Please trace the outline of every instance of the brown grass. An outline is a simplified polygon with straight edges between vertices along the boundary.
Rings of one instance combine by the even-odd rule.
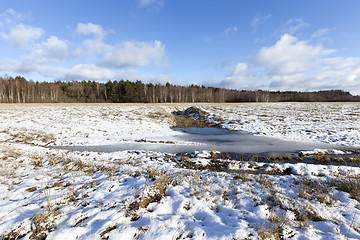
[[[31,226],[32,232],[30,236],[30,239],[39,240],[45,240],[47,236],[47,235],[54,227],[52,223],[53,222],[49,220],[50,214],[49,212],[45,211],[39,211],[34,217],[32,221],[32,225]]]
[[[117,228],[118,225],[116,224],[117,225],[110,226],[108,227],[99,234],[100,235],[100,239],[102,240],[106,240],[110,238],[109,237],[105,235],[108,235],[106,234],[113,230]]]
[[[33,192],[37,190],[39,188],[35,186],[34,186],[26,189],[24,189],[28,192]]]
[[[142,208],[146,208],[150,203],[155,202],[159,202],[165,195],[166,188],[168,185],[170,181],[169,177],[165,175],[164,175],[159,178],[152,184],[147,186],[144,188],[140,197],[139,206]]]
[[[348,177],[342,180],[338,180],[333,183],[334,187],[335,185],[339,191],[343,191],[349,193],[351,197],[355,199],[360,202],[360,176],[348,176]]]

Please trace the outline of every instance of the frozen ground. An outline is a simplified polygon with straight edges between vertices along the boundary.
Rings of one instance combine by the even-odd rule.
[[[164,151],[122,151],[106,152],[72,151],[49,148],[49,146],[80,145],[84,146],[139,142],[166,146],[194,144],[179,140],[182,133],[170,129],[174,119],[171,112],[185,109],[192,105],[0,105],[0,239],[268,239],[360,239],[360,169],[357,163],[337,165],[329,164],[307,164],[299,159],[299,163],[289,163],[280,159],[269,159],[269,163],[259,162],[255,158],[238,161],[221,157],[209,149],[189,154],[178,155]],[[292,140],[311,140],[357,147],[360,143],[359,104],[284,104],[197,105],[209,113],[209,121],[217,121],[225,127],[244,130],[257,134]],[[316,149],[305,154],[317,153],[316,158],[327,151]],[[346,161],[341,156],[337,161]]]

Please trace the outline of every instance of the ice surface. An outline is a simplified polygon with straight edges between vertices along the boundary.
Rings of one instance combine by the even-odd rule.
[[[77,151],[97,151],[112,152],[128,150],[153,151],[175,153],[200,151],[203,150],[214,150],[222,152],[237,153],[295,153],[300,152],[312,153],[314,148],[321,148],[328,152],[341,151],[335,149],[357,149],[357,148],[311,141],[287,141],[271,137],[257,136],[252,135],[243,131],[231,131],[224,129],[207,127],[209,128],[187,128],[173,129],[173,130],[182,132],[182,134],[171,136],[172,140],[181,144],[169,144],[154,142],[147,143],[141,142],[129,142],[105,145],[56,146],[51,146],[60,149],[65,149]],[[154,135],[153,139],[157,137]]]

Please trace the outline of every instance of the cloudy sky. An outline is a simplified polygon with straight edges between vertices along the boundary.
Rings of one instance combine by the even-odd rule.
[[[52,1],[44,0],[11,1],[0,0],[0,75],[16,76],[20,75],[35,81],[52,81],[91,80],[102,81],[126,79],[157,83],[171,83],[184,85],[195,84],[236,89],[291,90],[307,91],[333,89],[341,89],[360,95],[360,13],[360,0],[341,1],[327,0],[278,0],[274,1],[262,0],[243,1],[239,0],[121,0]]]

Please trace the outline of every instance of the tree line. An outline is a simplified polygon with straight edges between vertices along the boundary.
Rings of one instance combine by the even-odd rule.
[[[61,81],[51,82],[40,82],[28,81],[23,76],[11,77],[0,77],[0,102],[3,103],[166,103],[189,102],[286,102],[296,101],[301,102],[343,102],[360,101],[360,96],[353,96],[348,92],[340,90],[334,90],[311,92],[307,92],[287,91],[283,92],[265,91],[260,90],[254,91],[242,90],[242,91],[220,88],[208,87],[195,85],[185,86],[174,85],[167,82],[165,85],[160,84],[144,83],[140,81],[133,82],[128,80],[112,81],[101,83],[93,81],[75,81],[67,82]]]

